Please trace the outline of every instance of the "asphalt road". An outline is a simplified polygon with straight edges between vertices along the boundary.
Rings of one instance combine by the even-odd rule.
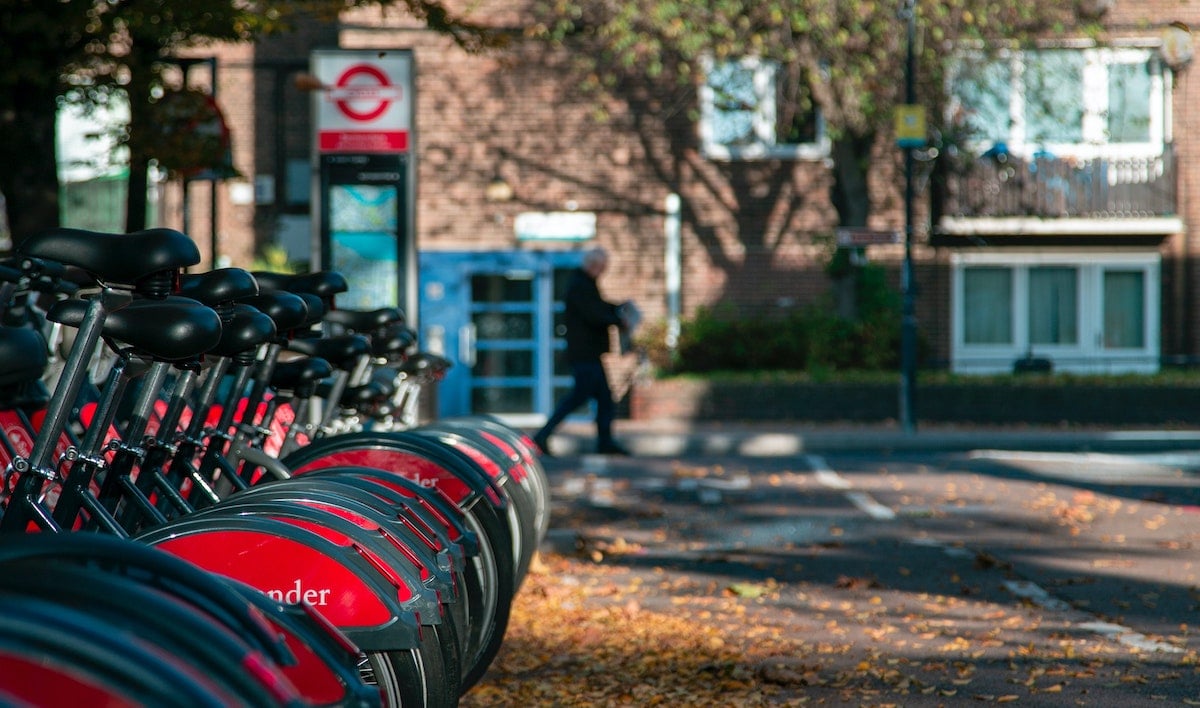
[[[899,451],[859,452],[848,446],[821,453],[797,451],[765,456],[687,453],[621,458],[574,454],[544,460],[554,491],[554,522],[545,550],[597,563],[638,586],[642,605],[671,613],[712,598],[715,591],[737,602],[737,621],[713,616],[744,649],[747,669],[785,702],[866,705],[956,705],[983,702],[1019,702],[1025,705],[1200,705],[1200,453],[1144,447],[1130,453],[971,448],[922,450],[916,444]],[[766,627],[804,649],[766,656],[759,640]]]

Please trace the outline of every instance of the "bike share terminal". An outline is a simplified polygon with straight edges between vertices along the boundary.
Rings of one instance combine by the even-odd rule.
[[[336,270],[344,274],[351,288],[337,299],[340,306],[355,309],[401,306],[410,322],[416,322],[417,284],[415,229],[415,177],[413,133],[414,65],[411,50],[317,50],[311,56],[311,69],[321,88],[313,92],[314,138],[313,161],[318,187],[313,205],[313,270]]]

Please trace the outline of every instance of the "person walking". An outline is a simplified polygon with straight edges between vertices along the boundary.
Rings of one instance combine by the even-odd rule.
[[[596,401],[597,452],[601,454],[626,455],[631,454],[613,439],[612,428],[616,407],[601,357],[610,350],[609,327],[626,327],[618,305],[604,301],[596,283],[608,266],[608,253],[598,247],[585,252],[582,265],[571,273],[565,294],[564,324],[566,329],[566,354],[573,378],[573,389],[560,400],[544,426],[534,435],[533,440],[543,454],[550,455],[549,437],[561,422],[571,413],[590,400]]]

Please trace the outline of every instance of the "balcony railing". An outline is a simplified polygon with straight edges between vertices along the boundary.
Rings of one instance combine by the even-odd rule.
[[[1168,146],[1160,156],[1129,158],[1062,159],[1048,156],[1023,159],[1011,154],[985,155],[948,177],[944,214],[949,217],[970,218],[995,218],[1018,217],[1053,219],[1065,218],[1088,219],[1141,219],[1176,215],[1176,168],[1173,151]]]

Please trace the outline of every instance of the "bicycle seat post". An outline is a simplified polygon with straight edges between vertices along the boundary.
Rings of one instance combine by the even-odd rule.
[[[88,359],[100,340],[108,312],[117,310],[132,301],[132,292],[105,286],[100,294],[89,301],[84,311],[75,342],[71,348],[53,393],[50,398],[42,425],[34,439],[33,447],[28,458],[15,457],[10,464],[10,471],[20,474],[14,495],[14,499],[0,519],[0,531],[24,531],[28,522],[33,521],[43,528],[55,531],[62,530],[49,510],[38,502],[45,484],[57,477],[57,465],[51,466],[52,456],[67,424],[71,408],[79,395],[88,372]],[[77,450],[69,452],[73,457]]]
[[[129,378],[124,374],[129,363],[126,357],[117,357],[113,362],[105,381],[101,388],[101,397],[94,411],[91,421],[88,425],[83,439],[79,445],[81,456],[99,456],[110,425],[116,417],[116,408],[124,395]]]
[[[118,507],[123,499],[142,509],[152,505],[134,491],[130,476],[145,454],[144,437],[154,405],[170,371],[170,365],[162,362],[153,362],[144,377],[123,436],[125,440],[118,445],[119,453],[118,462],[110,467],[100,491],[100,501],[125,525],[132,518],[129,511],[118,513]],[[166,518],[153,518],[160,523]]]
[[[123,307],[133,300],[131,291],[104,287],[99,296],[89,302],[75,341],[70,350],[58,383],[50,399],[44,421],[35,441],[28,463],[32,469],[44,472],[49,466],[54,449],[67,422],[71,406],[79,396],[88,368],[86,358],[90,356],[100,340],[107,314]]]
[[[115,416],[116,407],[123,397],[128,379],[124,372],[129,361],[124,357],[116,357],[102,388],[102,396],[96,407],[83,439],[79,445],[79,453],[73,461],[63,483],[63,489],[53,511],[53,518],[64,528],[72,528],[82,511],[86,509],[91,516],[91,526],[100,526],[111,532],[120,534],[120,530],[113,517],[91,495],[91,485],[99,473],[107,467],[108,462],[102,453],[106,435]]]

